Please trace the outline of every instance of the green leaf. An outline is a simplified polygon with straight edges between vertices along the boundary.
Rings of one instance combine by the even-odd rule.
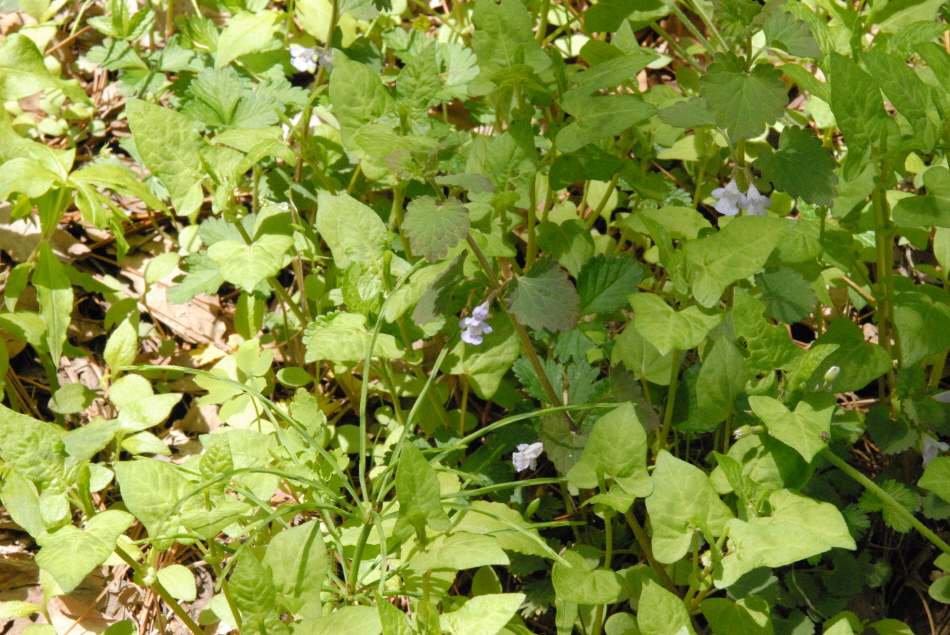
[[[345,606],[336,609],[330,614],[318,619],[303,620],[294,623],[294,635],[379,635],[382,631],[382,625],[376,609],[365,606]]]
[[[104,349],[103,357],[109,367],[111,374],[117,374],[119,368],[131,365],[134,361],[138,345],[138,334],[136,326],[139,321],[131,316],[125,319],[111,334]]]
[[[200,152],[202,140],[187,117],[172,110],[136,99],[127,101],[126,113],[137,151],[145,165],[167,188],[178,215],[183,216],[191,214],[202,205],[204,194],[201,184],[204,173]]]
[[[65,466],[66,456],[63,443],[60,437],[60,428],[51,424],[39,421],[0,405],[0,460],[40,487],[44,487],[57,482],[62,483],[66,470]]]
[[[222,241],[210,246],[207,251],[209,257],[218,264],[219,273],[225,280],[234,284],[249,292],[266,279],[275,276],[284,265],[286,253],[293,245],[293,238],[281,235],[266,234],[249,245],[236,241]]]
[[[592,180],[607,182],[621,169],[622,163],[621,159],[608,153],[596,146],[588,144],[573,153],[559,154],[552,165],[548,177],[550,185],[553,190],[559,190],[579,181],[586,180]]]
[[[278,105],[274,98],[250,91],[232,67],[202,70],[188,88],[189,99],[182,108],[182,113],[215,129],[228,128],[263,129],[278,123],[277,109]],[[259,143],[278,146],[276,152],[284,154],[286,147],[273,136],[261,135],[261,129],[243,134],[217,135],[214,139],[214,143],[231,145],[249,154]]]
[[[468,234],[470,222],[468,209],[456,198],[450,198],[439,204],[432,197],[422,196],[414,199],[408,206],[403,225],[404,230],[410,241],[413,251],[420,253],[430,262],[435,262],[442,258]]]
[[[458,286],[463,279],[464,262],[468,252],[463,251],[429,284],[420,298],[412,314],[413,321],[420,326],[426,325],[445,313],[450,306]],[[390,301],[390,305],[398,295],[398,291]],[[412,281],[415,282],[415,275]]]
[[[519,593],[491,594],[478,596],[468,600],[459,610],[443,614],[439,617],[440,627],[454,635],[497,635],[512,618],[525,599],[526,595]]]
[[[366,65],[350,59],[344,52],[334,50],[333,59],[334,63],[330,81],[329,94],[334,114],[340,124],[341,136],[346,148],[357,149],[353,136],[363,125],[374,122],[392,109],[394,101],[389,91],[382,82],[378,74]]]
[[[552,558],[554,553],[547,546],[537,529],[530,528],[520,513],[503,503],[476,500],[471,502],[470,506],[452,516],[452,531],[493,536],[503,550],[541,557]]]
[[[570,564],[555,563],[552,572],[552,581],[559,600],[578,604],[595,605],[616,602],[623,590],[621,577],[613,570],[593,568],[581,554],[573,550],[564,551],[563,558]]]
[[[670,13],[670,3],[664,0],[602,0],[588,7],[584,14],[584,28],[587,33],[613,33],[622,30],[629,19],[637,29],[647,26],[654,20],[664,17]]]
[[[707,541],[722,535],[727,521],[734,517],[731,512],[721,500],[704,472],[691,464],[676,458],[664,450],[657,456],[656,465],[652,475],[653,493],[645,499],[653,528],[653,542],[654,556],[662,563],[672,563],[682,558],[689,550],[695,528],[701,529]]]
[[[758,595],[750,595],[735,602],[726,598],[714,598],[703,600],[700,605],[703,615],[709,622],[714,635],[773,635],[773,630],[770,607],[767,601]]]
[[[763,25],[763,30],[769,47],[778,48],[796,57],[817,59],[821,57],[821,51],[807,24],[790,13],[779,10],[770,13]]]
[[[701,126],[713,126],[717,124],[716,117],[710,109],[704,98],[694,97],[687,100],[679,101],[672,105],[662,109],[657,113],[660,120],[669,125],[686,129],[691,129]]]
[[[592,96],[576,89],[562,96],[561,107],[574,117],[573,121],[559,131],[556,138],[557,147],[564,152],[574,152],[588,144],[610,136],[616,135],[646,119],[656,112],[656,108],[633,95],[621,94],[602,96]]]
[[[938,138],[943,125],[938,111],[931,95],[932,88],[923,82],[914,69],[907,65],[904,60],[873,49],[861,55],[861,60],[876,79],[888,100],[907,119],[914,131],[915,147],[924,152],[930,152]]]
[[[634,326],[663,355],[675,350],[686,351],[696,347],[705,339],[706,335],[722,321],[722,315],[717,312],[692,306],[677,312],[658,296],[651,293],[638,293],[630,296],[629,300],[634,311]]]
[[[745,389],[747,383],[752,377],[746,367],[744,358],[735,345],[725,337],[720,336],[704,359],[697,378],[696,389],[699,420],[711,427],[723,422],[733,410],[736,396]]]
[[[228,582],[231,600],[240,612],[243,624],[242,633],[251,633],[255,635],[289,635],[289,629],[279,618],[276,611],[277,592],[269,569],[262,564],[252,552],[246,552],[238,562]]]
[[[812,348],[824,345],[838,345],[838,349],[829,355],[814,372],[809,383],[816,384],[823,380],[825,373],[833,366],[837,366],[839,371],[829,388],[836,393],[852,392],[862,389],[893,367],[890,357],[885,349],[878,344],[865,341],[863,332],[857,324],[846,318],[840,318],[832,321],[823,335],[812,344]]]
[[[127,509],[140,520],[145,527],[156,548],[165,550],[172,545],[170,540],[155,541],[165,533],[174,533],[175,526],[164,522],[165,517],[183,497],[193,488],[193,484],[179,474],[177,468],[167,462],[153,459],[141,459],[133,461],[124,461],[113,464],[123,501]]]
[[[39,257],[32,278],[33,284],[36,288],[41,314],[46,324],[46,337],[51,357],[55,366],[59,364],[71,319],[73,296],[72,286],[66,274],[66,270],[47,242],[40,246]]]
[[[935,166],[926,170],[923,175],[923,184],[927,191],[926,196],[912,196],[901,198],[893,208],[893,217],[897,225],[915,227],[950,227],[950,189],[946,186],[950,178],[950,171],[943,167]]]
[[[716,117],[717,124],[728,131],[731,138],[736,139],[743,137],[750,138],[757,136],[783,116],[788,100],[781,72],[770,64],[756,65],[750,72],[746,67],[746,60],[731,53],[716,55],[715,60],[707,69],[707,73],[700,77],[701,94]]]
[[[758,273],[764,266],[772,252],[789,229],[786,220],[764,216],[744,216],[732,219],[726,227],[715,234],[688,243],[686,249],[688,259],[697,272],[693,278],[692,287],[695,298],[700,305],[710,308],[718,304],[727,287],[734,282]]]
[[[729,553],[722,558],[721,567],[714,574],[716,588],[729,588],[744,574],[758,567],[778,568],[826,552],[832,548],[855,549],[855,543],[840,512],[831,504],[816,501],[788,490],[779,490],[769,496],[773,516],[752,518],[747,522],[737,519],[730,520],[727,524],[729,535]]]
[[[411,444],[405,444],[396,473],[396,495],[400,506],[398,518],[393,531],[397,536],[408,537],[414,528],[418,535],[424,535],[426,526],[436,531],[447,531],[451,526],[448,517],[442,507],[440,499],[440,487],[437,475],[420,450]]]
[[[604,255],[600,254],[586,262],[577,275],[577,290],[580,300],[580,314],[608,313],[621,309],[626,305],[628,296],[635,292],[643,277],[644,269],[635,259],[623,254]]]
[[[410,570],[423,572],[434,569],[466,570],[488,565],[509,565],[510,561],[497,540],[492,536],[462,532],[456,532],[449,536],[442,534],[427,544],[425,550],[419,552],[408,561]]]
[[[477,135],[469,151],[465,169],[466,173],[479,174],[487,177],[497,192],[516,191],[519,196],[516,206],[526,208],[531,204],[530,188],[534,186],[538,160],[537,152],[534,141],[534,132],[526,120],[513,122],[505,132],[490,137]]]
[[[749,353],[748,364],[749,369],[762,374],[783,367],[802,354],[802,350],[793,343],[786,327],[773,325],[762,316],[765,308],[764,303],[753,297],[746,289],[736,288],[734,294],[733,319],[736,336],[744,340]]]
[[[524,5],[518,0],[503,0],[499,3],[489,0],[476,0],[471,18],[475,28],[471,45],[477,57],[480,74],[472,80],[469,89],[472,94],[482,95],[490,93],[496,85],[490,80],[498,73],[513,66],[527,64],[535,73],[542,74],[550,68],[551,60],[534,39],[531,16]]]
[[[309,521],[278,533],[271,539],[263,559],[263,564],[270,569],[277,592],[284,596],[307,601],[298,617],[307,618],[321,617],[320,603],[314,601],[320,596],[327,571],[327,555],[326,550],[318,521]]]
[[[46,67],[43,55],[32,40],[23,33],[11,33],[0,46],[0,101],[14,101],[48,89],[62,88],[69,98],[75,102],[89,103],[88,98],[80,87],[74,83],[69,83],[54,77]]]
[[[484,336],[483,345],[473,346],[466,344],[459,339],[446,360],[449,374],[466,375],[472,387],[479,396],[485,399],[491,399],[498,389],[503,377],[520,355],[522,350],[515,330],[507,313],[502,313],[492,318],[487,322],[493,327],[493,332]]]
[[[106,560],[115,548],[118,537],[124,533],[135,519],[131,514],[117,510],[110,510],[98,513],[88,521],[84,530],[80,530],[72,525],[66,525],[52,532],[37,536],[37,542],[42,547],[35,557],[37,564],[52,575],[63,591],[68,593],[76,587],[92,569]]]
[[[942,457],[938,456],[930,461],[925,470],[923,475],[916,484],[920,487],[933,492],[946,501],[950,502],[950,457]]]
[[[901,533],[907,533],[912,529],[912,525],[904,516],[897,513],[889,506],[884,504],[883,500],[870,490],[864,490],[859,501],[860,508],[867,512],[880,511],[887,526]],[[902,483],[893,479],[889,479],[880,484],[881,489],[896,502],[913,515],[920,507],[920,496]]]
[[[568,482],[580,488],[595,489],[603,479],[614,479],[626,493],[640,497],[648,496],[653,487],[646,469],[647,440],[645,431],[637,416],[635,406],[628,402],[610,411],[595,423],[579,461],[567,474]]]
[[[216,68],[223,68],[242,55],[262,51],[270,42],[276,24],[283,14],[268,10],[259,11],[241,11],[232,17],[227,27],[222,31],[218,40],[215,64]]]
[[[770,435],[774,437],[798,451],[806,461],[811,461],[815,455],[827,446],[825,438],[830,432],[831,419],[836,403],[833,395],[829,393],[812,393],[803,398],[797,405],[794,411],[790,411],[779,401],[770,397],[762,396],[749,396],[749,404],[755,414],[765,423]]]
[[[575,289],[564,273],[552,259],[541,259],[523,276],[518,277],[513,289],[508,295],[509,309],[521,323],[527,325],[536,330],[547,329],[551,331],[567,331],[573,329],[577,324],[579,309],[579,298]]]
[[[659,352],[654,345],[637,330],[633,324],[629,324],[615,341],[614,357],[616,361],[620,361],[631,371],[637,375],[661,386],[669,386],[675,363],[679,362],[679,357],[671,352],[664,355]]]
[[[0,603],[0,619],[12,619],[24,617],[29,617],[32,613],[41,611],[41,607],[28,602],[16,601],[8,601]]]
[[[383,597],[377,593],[375,599],[380,622],[383,635],[413,635],[414,632],[411,627],[407,615],[388,601]]]
[[[637,624],[642,635],[695,635],[689,615],[681,599],[651,579],[647,578],[643,581],[643,589],[640,596],[637,618]]]
[[[771,268],[756,276],[754,284],[764,292],[760,299],[765,305],[765,315],[787,324],[792,324],[802,320],[811,314],[817,302],[817,297],[811,285],[802,275],[787,267]]]
[[[162,568],[157,571],[157,575],[158,579],[172,597],[178,600],[189,602],[193,602],[197,596],[197,591],[195,577],[191,570],[184,566],[179,564],[173,564]]]
[[[756,159],[756,165],[762,172],[764,178],[772,182],[776,189],[815,205],[831,206],[837,194],[838,177],[834,173],[835,163],[830,150],[822,146],[821,142],[810,129],[788,126],[782,131],[777,152],[772,152],[770,148]]]
[[[847,181],[857,176],[863,165],[872,142],[881,142],[885,137],[890,119],[884,109],[882,97],[875,79],[859,68],[855,62],[835,52],[830,52],[829,81],[831,88],[831,98],[830,105],[838,125],[848,145],[848,155],[844,175]]]
[[[572,276],[576,277],[581,269],[594,253],[594,242],[590,230],[584,222],[578,219],[571,219],[559,224],[548,221],[537,226],[537,236],[538,244],[545,253],[555,259],[570,272]]]
[[[339,312],[318,317],[307,327],[304,338],[307,349],[305,359],[308,363],[320,360],[330,360],[340,362],[356,362],[364,360],[372,339],[372,333],[365,328],[366,316],[359,314]],[[377,338],[373,352],[373,357],[383,359],[396,359],[402,357],[403,353],[393,336],[381,332]]]
[[[945,299],[935,300],[932,295],[919,291],[898,293],[894,301],[893,315],[894,325],[897,329],[900,337],[904,368],[909,368],[926,357],[943,351],[950,347],[950,309]]]
[[[338,269],[346,269],[351,262],[370,263],[377,263],[381,261],[389,242],[389,235],[383,222],[374,211],[346,194],[334,196],[321,191],[318,198],[317,230],[329,246]]]

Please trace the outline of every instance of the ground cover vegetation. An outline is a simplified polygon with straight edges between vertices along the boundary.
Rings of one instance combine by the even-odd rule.
[[[193,0],[186,2],[3,0],[0,4],[0,247],[2,255],[0,466],[5,564],[32,562],[34,578],[2,595],[7,632],[47,635],[72,631],[349,635],[581,633],[585,635],[939,634],[950,629],[950,455],[946,358],[950,344],[950,41],[943,0],[528,0]]]

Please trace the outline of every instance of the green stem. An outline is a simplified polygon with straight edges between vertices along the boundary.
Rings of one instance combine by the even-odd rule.
[[[600,201],[596,209],[592,210],[591,214],[587,220],[587,224],[588,228],[592,227],[596,220],[600,217],[608,202],[620,178],[620,172],[614,175],[609,183],[604,195]]]
[[[703,47],[707,50],[710,55],[715,55],[716,51],[709,41],[702,34],[691,21],[675,3],[669,6],[671,7],[673,13],[674,13]]]
[[[157,578],[152,584],[151,587],[165,602],[179,618],[188,629],[195,635],[206,635],[201,628],[188,614],[184,609],[170,594]],[[120,548],[114,551],[134,572],[139,573],[141,565],[122,549]]]
[[[359,567],[361,563],[364,550],[370,533],[373,527],[372,518],[363,518],[364,524],[355,547],[353,557],[350,564],[349,572],[346,583],[347,583],[346,594],[347,598],[351,598],[355,591],[359,574]]]
[[[542,0],[541,6],[539,12],[539,23],[536,35],[536,39],[539,45],[543,43],[548,23],[548,14],[550,7],[550,0]],[[459,4],[457,1],[452,4]]]
[[[656,572],[665,588],[672,593],[676,594],[676,587],[662,566],[655,560],[647,534],[634,515],[632,509],[628,509],[624,514],[625,519],[633,532],[638,543],[652,569]]]
[[[940,354],[935,363],[932,370],[929,382],[929,387],[931,390],[938,389],[942,378],[949,351],[946,350]]]
[[[692,56],[683,48],[681,44],[656,22],[654,22],[650,25],[652,30],[665,40],[677,55],[693,69],[702,72],[703,69],[697,66]]]
[[[676,393],[678,387],[680,364],[680,351],[673,349],[672,351],[673,361],[667,400],[664,410],[663,424],[658,436],[655,454],[658,454],[660,450],[665,449],[667,445],[667,440],[670,429]]]
[[[701,19],[707,28],[714,37],[720,47],[724,51],[730,51],[730,48],[721,35],[715,25],[699,4],[699,3],[693,0],[691,8]]]
[[[889,208],[886,198],[886,181],[889,170],[889,162],[883,159],[878,181],[872,195],[872,201],[874,209],[877,277],[879,308],[880,313],[879,324],[879,339],[892,357],[897,359],[899,367],[902,361],[898,332],[894,331],[892,326],[894,289],[893,266],[893,235]],[[893,372],[889,373],[893,389]]]
[[[861,473],[835,454],[829,448],[823,448],[820,453],[823,458],[842,471],[876,495],[882,502],[887,507],[894,513],[902,517],[914,527],[917,531],[945,553],[950,555],[950,546],[920,521],[909,511],[886,492]]]
[[[406,185],[400,181],[393,189],[394,194],[390,222],[390,229],[396,231],[400,238],[404,251],[406,260],[410,262],[413,257],[409,241],[402,230],[404,215],[403,205],[405,198]]]

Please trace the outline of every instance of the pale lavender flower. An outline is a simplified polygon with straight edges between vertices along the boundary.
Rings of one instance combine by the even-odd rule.
[[[770,197],[760,194],[754,184],[751,184],[746,195],[748,208],[747,215],[767,215],[765,208],[769,207],[771,203]]]
[[[537,468],[537,460],[543,452],[544,448],[542,442],[538,442],[531,444],[521,444],[517,445],[518,451],[514,452],[512,456],[513,466],[518,473],[528,469],[533,470]]]
[[[926,433],[923,433],[920,441],[923,464],[925,468],[933,459],[937,457],[940,451],[945,451],[950,450],[950,444],[938,441]]]
[[[738,214],[740,210],[748,206],[748,200],[744,194],[740,192],[734,178],[724,188],[720,187],[712,191],[712,196],[718,200],[714,207],[719,213],[730,216],[734,216]]]
[[[317,50],[308,48],[295,44],[290,45],[291,62],[292,66],[300,72],[304,72],[315,73],[317,66]]]
[[[488,317],[489,309],[489,302],[486,302],[474,308],[471,316],[460,320],[460,327],[464,329],[461,335],[461,339],[468,344],[477,345],[481,344],[483,340],[482,335],[492,333],[493,329],[486,321]]]

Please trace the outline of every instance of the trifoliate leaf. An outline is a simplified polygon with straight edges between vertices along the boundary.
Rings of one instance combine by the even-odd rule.
[[[867,512],[882,511],[884,520],[887,525],[898,532],[905,533],[911,529],[911,524],[903,517],[884,505],[883,501],[875,494],[866,489],[861,496],[859,503],[860,507]],[[910,513],[916,512],[920,506],[919,496],[903,484],[895,480],[887,480],[879,485],[883,490]]]
[[[788,324],[792,324],[800,321],[811,314],[817,301],[817,297],[809,282],[800,274],[787,267],[778,267],[764,272],[756,277],[756,286],[764,291],[761,300],[765,303],[767,316]]]
[[[769,47],[781,49],[796,57],[818,59],[821,55],[821,50],[819,46],[807,24],[790,13],[781,10],[772,12],[765,21],[763,28]]]
[[[441,315],[448,309],[456,289],[463,276],[463,265],[468,252],[464,251],[458,256],[451,263],[428,287],[417,304],[412,315],[413,322],[421,326],[427,324]]]
[[[637,286],[643,278],[644,269],[636,260],[628,256],[618,254],[609,256],[601,254],[588,261],[580,271],[577,278],[577,291],[580,298],[581,315],[616,311],[625,306],[628,296],[636,291]]]
[[[785,128],[781,134],[778,150],[774,152],[768,151],[760,155],[755,164],[761,170],[764,178],[772,182],[776,189],[813,205],[831,206],[837,194],[838,177],[834,174],[835,164],[829,149],[823,147],[820,140],[809,129],[790,126]]]
[[[731,138],[736,139],[743,137],[750,138],[760,135],[768,125],[775,123],[784,113],[788,100],[785,86],[782,80],[782,72],[770,65],[757,65],[750,71],[746,69],[746,60],[731,53],[716,55],[716,61],[708,67],[707,74],[700,78],[701,94],[716,117],[717,124],[728,131]]]
[[[513,289],[508,295],[509,309],[521,323],[537,330],[545,328],[553,332],[559,330],[566,331],[572,329],[576,326],[579,314],[579,298],[577,292],[565,274],[553,260],[541,259],[534,264],[527,274],[518,278]]]
[[[449,198],[440,205],[430,196],[421,196],[412,201],[408,207],[403,227],[410,241],[413,250],[420,253],[430,262],[435,262],[444,256],[464,238],[470,227],[469,211],[457,198]]]
[[[293,238],[280,235],[266,235],[249,245],[234,241],[223,241],[210,246],[207,251],[209,257],[218,264],[219,274],[226,280],[250,292],[262,281],[277,274],[282,268],[286,252],[293,244]]]
[[[704,98],[695,97],[685,101],[681,101],[662,109],[657,113],[660,120],[672,126],[686,129],[690,129],[704,125],[716,125],[716,117],[710,110]]]

